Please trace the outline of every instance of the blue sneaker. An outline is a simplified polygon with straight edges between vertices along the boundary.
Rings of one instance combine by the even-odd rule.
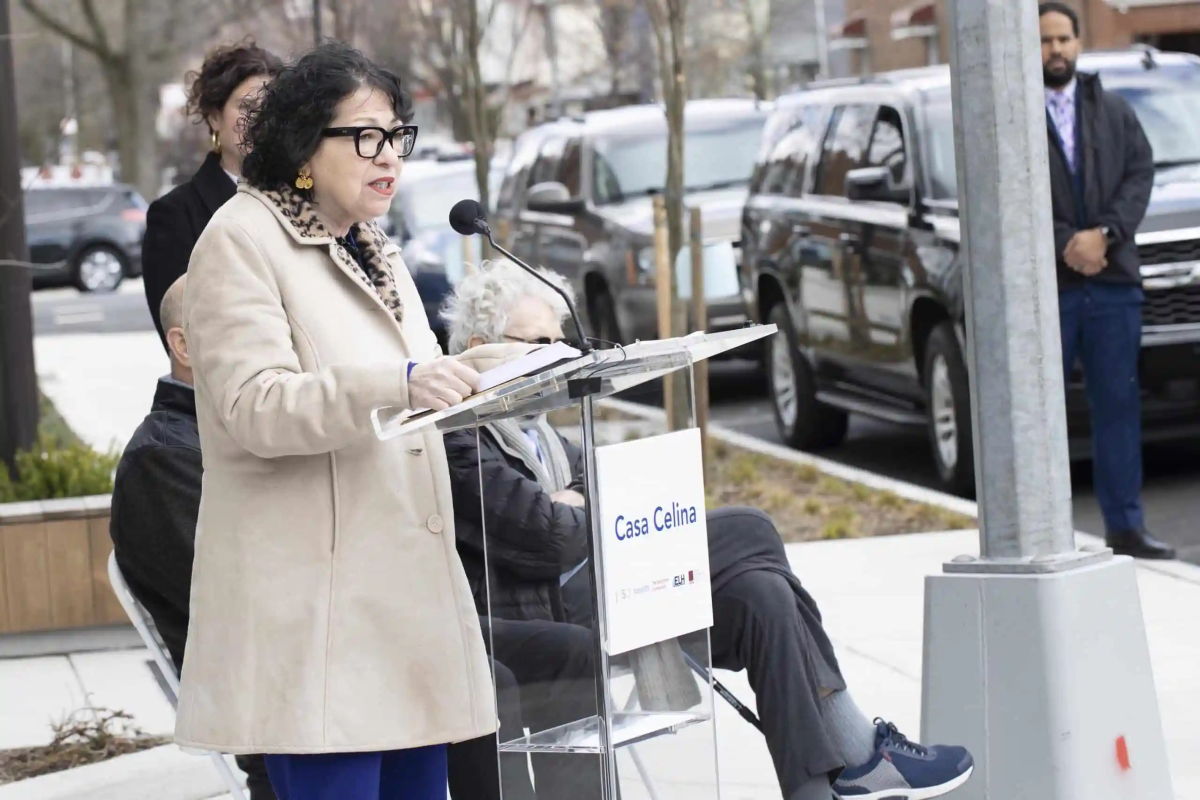
[[[966,783],[973,771],[973,758],[965,748],[957,746],[923,746],[909,740],[892,724],[876,718],[876,755],[863,766],[845,769],[834,784],[836,794],[845,800],[926,800],[944,795]]]

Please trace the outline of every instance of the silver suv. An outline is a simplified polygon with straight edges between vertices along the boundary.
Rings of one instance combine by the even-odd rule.
[[[594,112],[532,128],[518,139],[500,191],[495,215],[501,239],[518,257],[560,273],[572,282],[593,336],[608,342],[623,343],[658,337],[654,276],[652,196],[663,191],[667,166],[667,130],[663,107],[646,105]],[[750,100],[694,100],[686,106],[685,204],[701,208],[705,246],[705,294],[709,302],[709,331],[743,327],[747,318],[739,290],[735,248],[747,188],[770,107]],[[685,247],[677,264],[681,295],[690,296],[690,256]]]

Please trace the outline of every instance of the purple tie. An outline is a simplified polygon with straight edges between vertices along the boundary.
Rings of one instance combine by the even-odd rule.
[[[1071,117],[1068,97],[1065,92],[1054,94],[1051,99],[1052,109],[1055,125],[1060,137],[1063,148],[1069,165],[1073,172],[1075,168],[1076,156],[1074,121]]]

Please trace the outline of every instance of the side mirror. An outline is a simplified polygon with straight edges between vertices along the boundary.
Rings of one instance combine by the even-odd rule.
[[[528,210],[535,212],[558,214],[574,215],[582,212],[585,207],[585,199],[578,197],[573,197],[565,185],[557,182],[544,182],[533,186],[528,191],[525,204]]]
[[[897,188],[892,185],[891,170],[887,167],[868,167],[851,170],[845,176],[845,193],[849,199],[859,201],[871,201],[907,204],[909,200],[909,190],[905,188]]]

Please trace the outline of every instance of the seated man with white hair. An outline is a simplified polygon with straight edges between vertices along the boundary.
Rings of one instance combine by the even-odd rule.
[[[962,746],[924,747],[907,739],[891,723],[866,718],[851,699],[816,604],[789,566],[783,544],[770,518],[755,508],[723,508],[707,516],[715,623],[710,633],[714,665],[725,670],[747,670],[778,779],[786,800],[829,800],[833,793],[843,798],[933,798],[964,784],[973,770],[973,759]],[[492,614],[506,619],[540,621],[573,630],[591,625],[585,525],[581,452],[540,417],[484,425],[478,440],[473,430],[445,435],[455,510],[458,549],[479,604],[490,590]],[[559,295],[509,261],[496,261],[463,278],[443,313],[452,354],[492,342],[546,344],[564,339],[562,323],[568,312]],[[502,660],[521,678],[517,655],[509,652]],[[486,528],[490,573],[484,574],[483,533]],[[570,292],[562,277],[543,271],[546,278]]]

